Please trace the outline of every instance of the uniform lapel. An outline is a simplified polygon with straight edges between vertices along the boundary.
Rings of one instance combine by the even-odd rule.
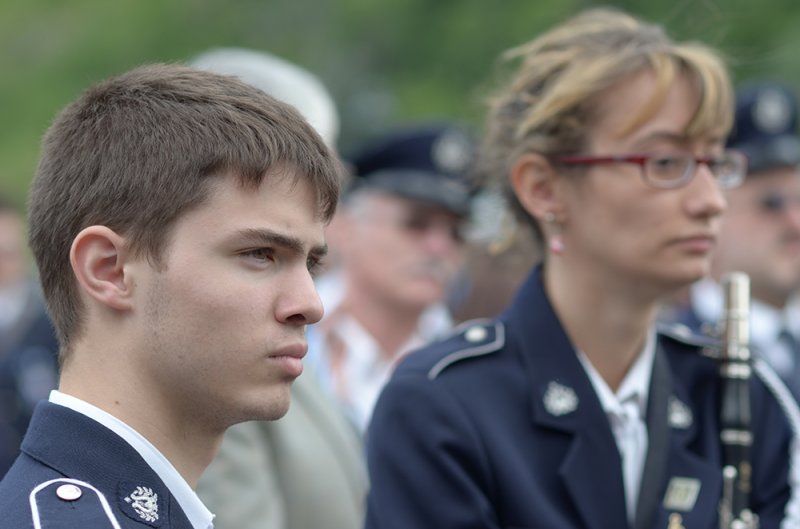
[[[541,277],[538,268],[523,286],[515,303],[506,315],[515,340],[521,345],[523,360],[532,382],[531,404],[534,424],[539,431],[562,432],[571,436],[569,447],[559,465],[559,477],[572,503],[572,508],[579,513],[586,527],[593,529],[622,528],[628,527],[626,515],[620,456],[607,419],[596,396],[591,383],[549,303],[541,285]]]
[[[721,470],[719,462],[699,455],[697,450],[709,454],[718,453],[719,437],[712,425],[700,419],[690,405],[689,395],[681,385],[681,381],[673,377],[672,388],[667,405],[668,441],[669,445],[665,451],[668,455],[668,467],[660,488],[660,501],[658,518],[654,527],[667,527],[671,513],[681,516],[684,527],[716,527],[719,501],[721,494]],[[712,413],[713,403],[704,403],[707,407],[702,413]]]
[[[648,400],[647,422],[648,438],[648,450],[645,462],[637,505],[634,529],[648,529],[655,527],[653,523],[658,513],[667,468],[669,445],[668,402],[671,391],[671,377],[669,367],[660,344],[656,348]]]

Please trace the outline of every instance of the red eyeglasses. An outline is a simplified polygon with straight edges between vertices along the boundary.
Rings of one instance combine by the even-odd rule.
[[[695,175],[698,165],[705,164],[714,176],[721,188],[732,188],[741,184],[747,172],[747,157],[738,151],[728,150],[719,155],[699,157],[684,153],[668,154],[645,154],[607,155],[584,155],[564,156],[557,158],[557,162],[564,165],[590,165],[620,163],[628,163],[640,166],[643,180],[648,184],[661,189],[677,188],[688,184]]]

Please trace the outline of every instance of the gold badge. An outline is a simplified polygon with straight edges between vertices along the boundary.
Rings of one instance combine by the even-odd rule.
[[[670,481],[665,494],[663,505],[666,510],[686,512],[691,511],[694,507],[701,487],[701,483],[698,479],[683,477],[673,477]]]

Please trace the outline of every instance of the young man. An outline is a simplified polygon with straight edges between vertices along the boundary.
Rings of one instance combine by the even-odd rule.
[[[338,196],[339,169],[327,146],[294,109],[235,79],[179,66],[156,65],[139,68],[91,88],[59,116],[48,132],[30,198],[30,243],[40,271],[43,290],[59,336],[62,371],[59,390],[37,407],[17,461],[0,485],[0,512],[9,527],[50,527],[55,519],[64,527],[210,528],[212,516],[192,490],[217,448],[227,427],[248,419],[277,419],[287,411],[291,383],[301,372],[306,346],[304,327],[321,319],[322,307],[311,274],[326,250],[323,228],[333,214]]]
[[[726,272],[739,271],[749,274],[752,294],[751,313],[751,345],[781,376],[796,398],[800,398],[800,321],[792,311],[798,308],[789,302],[800,286],[800,140],[797,136],[797,101],[791,90],[783,84],[767,81],[752,81],[737,90],[735,128],[727,143],[748,155],[749,171],[743,185],[728,192],[729,204],[713,255],[711,277],[692,285],[690,306],[678,314],[678,320],[695,330],[709,330],[722,316],[722,293],[718,281]]]
[[[215,514],[214,529],[294,529],[299,528],[354,529],[362,524],[367,483],[362,440],[335,401],[323,391],[312,369],[305,369],[303,374],[293,383],[290,410],[279,421],[250,421],[235,425],[227,430],[217,456],[204,473],[197,487],[198,496]],[[267,53],[239,48],[216,48],[195,57],[191,63],[194,67],[234,76],[297,108],[333,150],[338,133],[338,114],[333,98],[317,77],[299,66]]]

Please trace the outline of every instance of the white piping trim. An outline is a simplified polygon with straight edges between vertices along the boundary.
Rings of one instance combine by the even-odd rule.
[[[106,514],[114,529],[122,529],[113,513],[104,495],[97,489],[93,486],[85,482],[68,478],[57,478],[40,484],[35,487],[30,494],[29,499],[31,510],[34,529],[42,529],[36,497],[36,493],[54,483],[60,482],[83,486],[93,491],[97,495]]]
[[[485,354],[495,351],[505,340],[503,324],[499,321],[487,320],[472,320],[461,325],[456,329],[462,329],[479,325],[493,322],[496,335],[494,340],[490,343],[475,347],[460,350],[446,356],[438,361],[428,372],[428,379],[433,380],[447,367],[451,364],[466,358],[479,356]]]
[[[783,382],[767,363],[757,357],[753,363],[754,370],[773,394],[788,420],[793,433],[793,437],[789,452],[788,471],[788,480],[791,490],[790,498],[786,505],[784,513],[785,515],[780,525],[781,529],[800,529],[800,409],[795,399]]]

